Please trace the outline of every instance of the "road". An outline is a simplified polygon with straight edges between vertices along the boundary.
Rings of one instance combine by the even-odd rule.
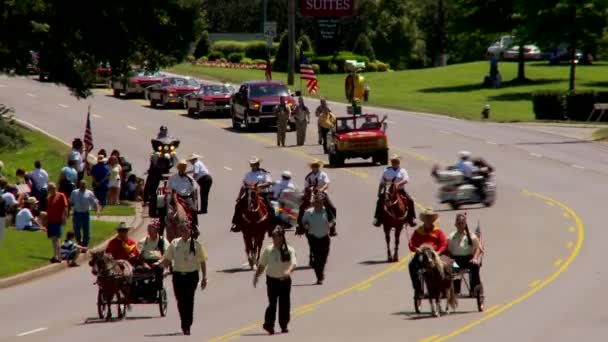
[[[300,266],[293,276],[291,333],[273,337],[288,341],[387,341],[410,340],[430,342],[447,340],[462,341],[568,341],[582,337],[587,341],[604,341],[607,299],[602,285],[608,283],[608,275],[600,264],[607,235],[600,208],[607,203],[608,149],[605,145],[577,140],[519,127],[456,120],[450,118],[368,107],[367,111],[389,116],[389,140],[392,152],[400,153],[411,178],[410,192],[419,204],[441,210],[440,227],[451,233],[456,212],[436,204],[437,184],[428,176],[432,164],[453,162],[459,150],[466,149],[489,160],[497,168],[498,202],[491,208],[468,207],[472,225],[480,221],[487,249],[482,272],[487,297],[485,313],[477,313],[474,300],[461,300],[457,314],[434,319],[413,313],[412,292],[407,270],[407,236],[402,234],[400,263],[384,264],[386,256],[383,234],[371,225],[374,197],[383,167],[351,162],[346,168],[327,170],[332,182],[331,193],[339,214],[339,236],[333,239],[325,284],[315,287],[313,270]],[[291,170],[300,186],[307,171],[306,162],[312,158],[325,158],[319,146],[277,148],[274,132],[239,133],[232,130],[228,119],[191,119],[181,110],[150,109],[143,100],[124,100],[112,98],[109,91],[98,90],[90,100],[77,101],[62,87],[21,78],[0,78],[0,101],[16,108],[19,117],[67,141],[83,134],[87,105],[92,106],[95,149],[118,149],[132,161],[137,172],[143,173],[150,150],[149,141],[161,125],[168,125],[170,133],[182,140],[178,154],[201,153],[214,178],[209,215],[201,216],[202,240],[209,253],[209,289],[197,293],[192,337],[179,339],[198,341],[256,340],[265,338],[261,323],[266,302],[265,286],[254,289],[251,284],[253,273],[243,266],[245,259],[241,236],[227,232],[235,198],[250,155],[262,157],[264,166],[276,177],[285,169]],[[157,307],[135,306],[126,321],[108,323],[96,321],[96,288],[88,267],[83,266],[23,285],[0,291],[0,341],[62,341],[69,340],[104,341],[174,340],[180,326],[171,290],[168,317],[159,319]],[[289,235],[288,240],[295,246],[301,265],[306,265],[307,246],[305,240]],[[316,132],[310,126],[308,143],[316,143]],[[344,105],[332,104],[337,113],[345,113]],[[295,134],[290,132],[287,145],[295,145]],[[425,301],[423,311],[430,310]]]

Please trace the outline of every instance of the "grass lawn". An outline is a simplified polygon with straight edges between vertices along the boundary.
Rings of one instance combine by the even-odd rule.
[[[489,71],[489,63],[485,61],[436,68],[388,72],[364,73],[365,78],[371,90],[369,104],[377,106],[432,113],[443,114],[466,119],[479,119],[483,105],[487,103],[491,104],[491,119],[497,121],[534,121],[531,98],[531,92],[537,90],[568,90],[569,65],[550,66],[545,62],[527,62],[526,67],[526,77],[534,81],[530,84],[516,85],[509,82],[517,76],[517,62],[500,62],[499,67],[504,85],[498,89],[487,89],[480,87],[484,77]],[[207,79],[237,83],[244,81],[264,79],[264,70],[230,69],[195,66],[185,63],[175,66],[167,71]],[[578,66],[576,70],[577,82],[577,90],[608,90],[608,63],[600,63],[589,66]],[[319,94],[333,101],[345,102],[344,85],[345,74],[319,75]],[[284,73],[273,72],[273,79],[286,81],[288,76]],[[295,90],[300,88],[299,75],[296,75]]]
[[[3,173],[11,182],[15,182],[15,173],[18,167],[30,172],[34,167],[34,161],[40,160],[44,169],[48,172],[50,180],[58,183],[60,171],[65,165],[69,151],[69,148],[64,144],[48,137],[41,133],[23,128],[21,130],[29,144],[21,150],[4,152],[0,153],[0,158],[4,163]],[[135,208],[126,202],[119,206],[107,206],[101,215],[110,216],[135,216]],[[88,184],[91,184],[91,180],[87,177]]]
[[[607,140],[608,142],[608,128],[601,128],[594,132],[592,137],[593,137],[594,140]]]
[[[37,268],[48,265],[52,254],[50,241],[47,237],[45,232],[37,231],[39,232],[17,231],[12,227],[6,229],[4,239],[0,244],[0,260],[4,260],[0,264],[0,278],[6,277]],[[114,234],[117,223],[111,222],[97,221],[93,220],[91,230],[91,240],[89,245],[92,247],[106,240]],[[72,229],[72,224],[70,219],[65,225],[62,239],[64,238],[67,231]]]

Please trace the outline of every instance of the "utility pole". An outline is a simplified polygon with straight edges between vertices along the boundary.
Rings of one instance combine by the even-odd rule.
[[[263,0],[263,17],[262,28],[262,32],[264,32],[265,23],[267,22],[267,0]]]
[[[288,0],[288,85],[294,85],[295,63],[295,4],[295,0]]]

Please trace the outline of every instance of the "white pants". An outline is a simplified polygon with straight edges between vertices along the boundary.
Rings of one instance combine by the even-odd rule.
[[[5,228],[6,221],[6,217],[0,217],[0,242],[2,242],[4,237]]]

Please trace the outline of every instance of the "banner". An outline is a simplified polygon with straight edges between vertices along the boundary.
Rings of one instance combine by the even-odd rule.
[[[355,0],[300,0],[300,12],[303,17],[340,17],[353,16],[355,13]]]

